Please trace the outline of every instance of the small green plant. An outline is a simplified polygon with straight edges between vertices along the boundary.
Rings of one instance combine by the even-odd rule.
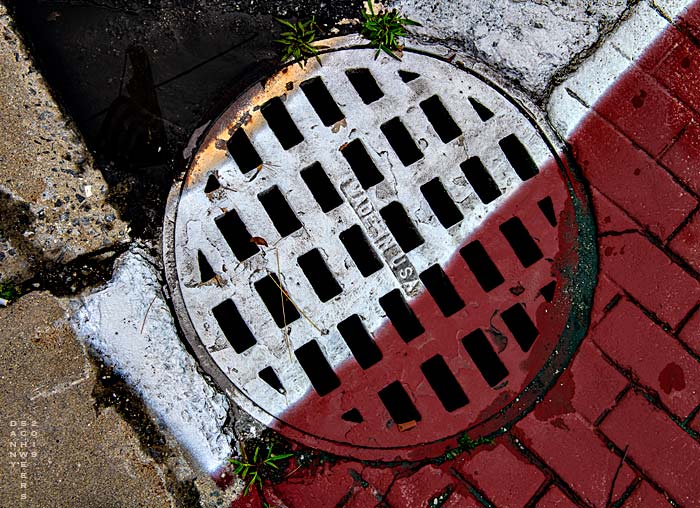
[[[262,489],[263,476],[267,476],[270,471],[279,470],[278,462],[292,457],[293,453],[277,454],[273,454],[273,445],[267,450],[267,454],[261,454],[261,446],[256,444],[252,459],[249,460],[243,448],[242,460],[230,458],[229,462],[235,466],[234,474],[238,475],[243,481],[247,483],[243,495],[248,494],[251,488],[256,486]]]
[[[464,451],[470,451],[482,445],[489,444],[493,444],[494,442],[493,438],[480,437],[475,440],[472,439],[465,433],[458,437],[458,443],[460,448]]]
[[[15,284],[7,282],[3,282],[5,283],[0,283],[0,298],[7,301],[8,303],[14,300],[20,296],[20,293],[18,288]]]
[[[309,21],[293,23],[282,19],[276,18],[276,20],[288,29],[281,33],[280,38],[275,41],[283,46],[284,50],[282,57],[282,63],[291,59],[298,61],[299,65],[303,68],[309,58],[314,58],[321,63],[318,53],[319,47],[314,46],[313,43],[316,37],[316,31],[317,25],[314,16]]]
[[[435,463],[440,464],[448,460],[453,460],[455,459],[465,452],[468,453],[482,445],[493,444],[494,442],[493,438],[480,437],[476,439],[470,438],[466,432],[458,437],[458,446],[454,448],[450,449],[441,456],[433,460]]]
[[[375,60],[382,51],[383,51],[397,60],[401,60],[394,52],[403,48],[399,43],[399,38],[408,35],[408,31],[405,26],[422,26],[418,22],[401,16],[399,12],[395,9],[388,11],[384,10],[380,12],[375,13],[371,0],[367,0],[368,8],[362,12],[363,19],[361,29],[362,36],[369,40],[371,46],[377,48],[375,55]]]

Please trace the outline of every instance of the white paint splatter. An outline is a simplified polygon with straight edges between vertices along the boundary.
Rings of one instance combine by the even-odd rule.
[[[223,429],[229,406],[227,399],[208,385],[197,369],[195,361],[188,353],[177,335],[173,319],[163,297],[157,270],[147,254],[136,246],[117,260],[113,279],[102,289],[73,302],[74,313],[72,323],[78,337],[82,339],[125,379],[142,398],[147,406],[204,469],[211,473],[218,469],[231,453],[231,436]]]

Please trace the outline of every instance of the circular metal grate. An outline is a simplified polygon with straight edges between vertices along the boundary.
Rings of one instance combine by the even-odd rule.
[[[569,360],[585,322],[585,298],[571,294],[581,274],[578,253],[580,209],[585,204],[547,136],[521,103],[477,73],[426,53],[405,51],[402,62],[383,56],[375,61],[372,49],[341,47],[339,41],[322,57],[323,65],[288,66],[240,97],[211,125],[195,153],[181,187],[174,191],[166,224],[165,250],[170,284],[181,323],[205,367],[242,407],[261,421],[306,444],[349,455],[380,460],[416,458],[442,453],[453,437],[467,430],[472,437],[506,427],[530,408]]]

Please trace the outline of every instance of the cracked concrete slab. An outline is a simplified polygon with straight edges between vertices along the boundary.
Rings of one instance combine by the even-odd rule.
[[[0,139],[0,211],[3,217],[0,227],[0,281],[9,279],[20,280],[29,278],[34,270],[47,264],[68,262],[79,256],[129,239],[127,225],[118,218],[114,209],[106,201],[108,188],[71,122],[57,104],[13,26],[4,6],[0,5],[0,121],[4,132]]]
[[[231,437],[224,427],[227,421],[229,405],[225,396],[215,391],[204,379],[198,370],[196,363],[179,339],[174,322],[161,290],[162,286],[155,263],[143,249],[133,247],[116,261],[113,280],[104,288],[73,302],[74,312],[72,323],[79,337],[131,385],[149,408],[206,471],[214,473],[232,453]]]
[[[602,35],[611,29],[632,2],[624,0],[575,0],[556,2],[537,0],[488,0],[481,2],[470,0],[457,0],[453,2],[442,2],[434,0],[392,0],[387,6],[397,8],[408,17],[419,21],[424,25],[411,30],[427,40],[435,40],[481,59],[538,97],[543,96],[553,78],[570,66],[577,56],[595,45]]]
[[[97,411],[91,394],[96,381],[96,375],[82,346],[72,332],[66,318],[67,309],[64,303],[46,293],[31,293],[0,313],[0,401],[0,431],[2,435],[2,459],[0,463],[0,504],[4,506],[101,507],[110,506],[153,507],[170,507],[175,505],[166,487],[161,468],[141,450],[138,438],[129,425],[111,407]]]

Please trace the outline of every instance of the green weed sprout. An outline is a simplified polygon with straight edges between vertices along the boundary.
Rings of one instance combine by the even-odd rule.
[[[282,63],[291,59],[298,61],[299,65],[303,68],[309,58],[313,57],[321,64],[318,54],[318,48],[312,44],[316,37],[316,31],[317,25],[314,16],[309,21],[293,23],[282,19],[274,18],[280,23],[288,29],[280,34],[281,38],[274,41],[283,46],[284,50],[282,57]]]
[[[229,462],[235,466],[234,474],[238,475],[244,482],[248,482],[243,493],[246,496],[252,487],[257,486],[262,489],[263,471],[266,467],[277,470],[279,467],[276,462],[292,457],[293,453],[279,454],[280,455],[273,454],[273,445],[269,448],[266,456],[263,460],[260,454],[260,446],[256,446],[252,459],[250,462],[244,451],[242,460],[230,458]]]
[[[399,43],[399,37],[405,37],[409,33],[405,26],[421,26],[421,24],[413,20],[401,16],[395,8],[390,11],[384,10],[378,13],[374,12],[372,0],[367,0],[368,10],[363,10],[362,15],[363,19],[361,29],[361,35],[369,40],[370,46],[377,48],[375,55],[375,60],[382,51],[399,61],[401,59],[393,52],[402,49]]]
[[[6,300],[8,304],[13,301],[19,297],[20,293],[18,288],[15,284],[8,282],[0,283],[0,299]]]

